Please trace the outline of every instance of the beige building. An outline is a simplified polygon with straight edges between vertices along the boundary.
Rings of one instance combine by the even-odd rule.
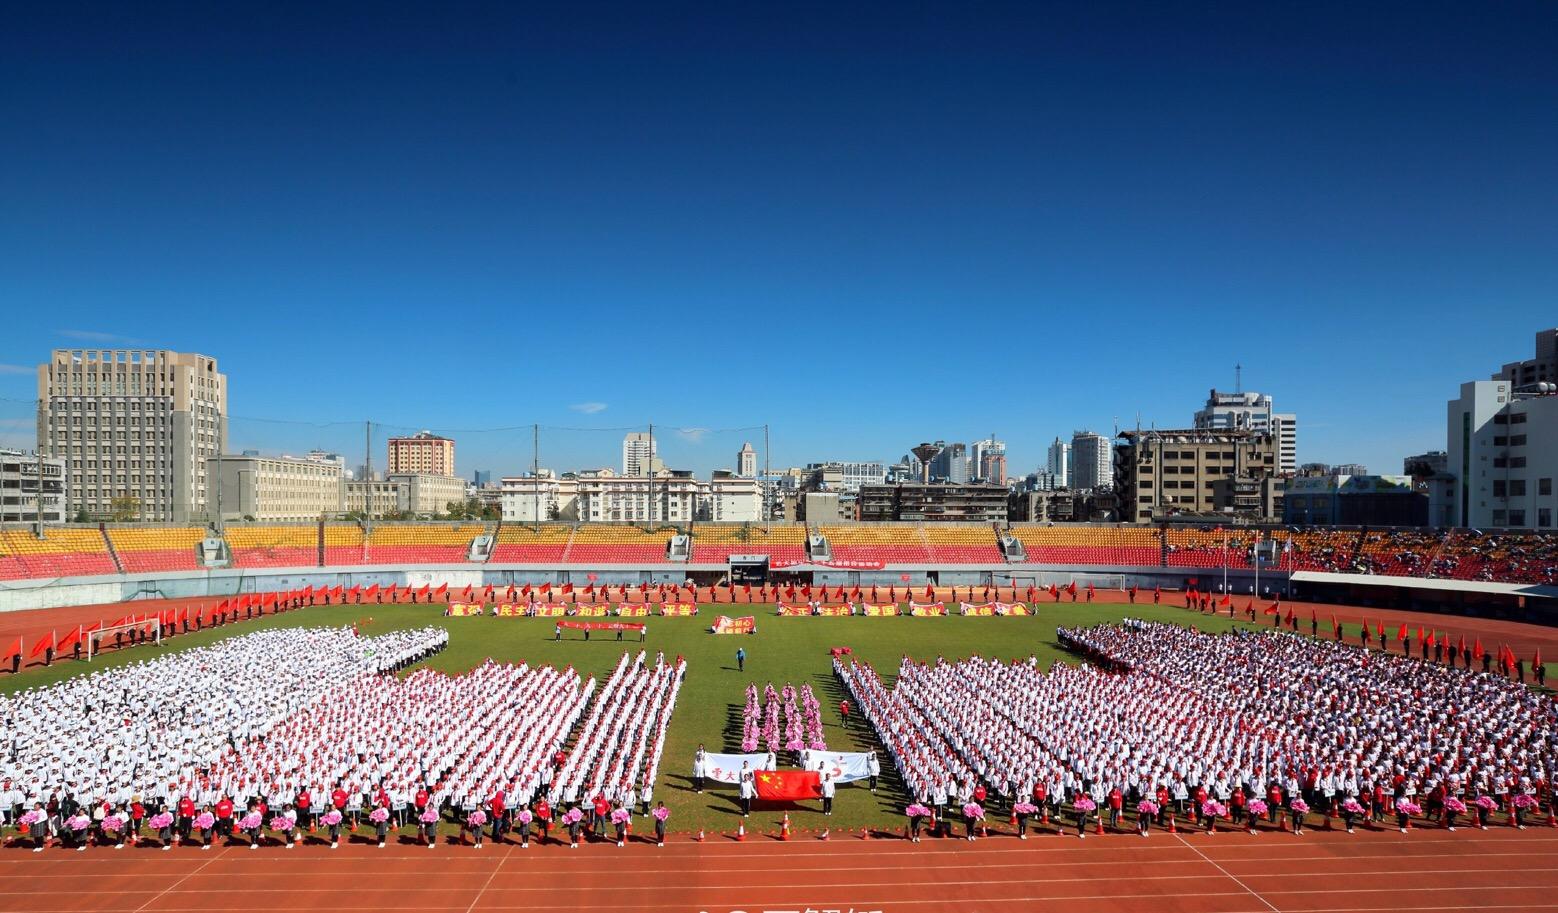
[[[694,520],[701,488],[690,472],[663,471],[654,476],[619,476],[609,469],[602,470],[581,474],[577,481],[578,518],[582,521],[658,522],[685,523]]]
[[[449,475],[421,473],[388,474],[387,480],[400,485],[404,488],[403,505],[401,509],[422,517],[449,513],[450,502],[465,502],[467,494],[466,481]]]
[[[258,521],[306,521],[335,516],[344,510],[344,489],[341,463],[306,458],[224,455],[208,459],[208,477],[213,480],[212,507],[224,521],[248,518]]]
[[[572,477],[561,478],[548,470],[541,470],[539,477],[505,477],[500,480],[501,488],[502,519],[507,522],[521,522],[530,523],[551,520],[578,520],[578,481]]]
[[[1225,507],[1248,502],[1249,486],[1217,485],[1222,480],[1233,478],[1259,481],[1277,473],[1277,447],[1272,433],[1241,430],[1182,429],[1120,432],[1121,443],[1115,449],[1115,483],[1121,520],[1142,522],[1176,513],[1217,514],[1220,493]],[[1257,497],[1269,500],[1273,493],[1269,490]]]
[[[388,440],[388,476],[404,474],[419,474],[443,476],[455,476],[455,441],[422,430],[412,437],[395,437]]]
[[[0,449],[0,523],[38,523],[41,504],[42,524],[61,524],[70,518],[65,515],[64,462],[61,458],[42,457],[11,449]],[[40,498],[40,476],[42,493]]]
[[[207,459],[223,452],[226,438],[227,386],[214,358],[204,355],[145,349],[58,349],[38,370],[38,443],[45,455],[64,459],[67,469],[68,513],[102,517],[112,514],[116,500],[140,520],[183,522],[208,518]]]
[[[404,510],[405,496],[405,486],[399,483],[380,479],[370,480],[349,480],[343,483],[345,510],[350,513],[365,513],[371,517],[382,517],[392,514],[398,514]]]

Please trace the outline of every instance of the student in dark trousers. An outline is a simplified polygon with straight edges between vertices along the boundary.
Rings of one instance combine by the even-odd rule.
[[[738,664],[738,672],[744,671],[744,663],[746,656],[744,648],[738,647],[736,654],[736,660]]]

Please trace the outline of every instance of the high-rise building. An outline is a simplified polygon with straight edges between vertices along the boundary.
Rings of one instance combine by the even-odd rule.
[[[1460,397],[1447,403],[1447,474],[1453,478],[1430,480],[1430,524],[1469,527],[1554,528],[1554,479],[1558,477],[1558,392],[1545,387],[1550,381],[1521,387],[1506,379],[1462,383]]]
[[[1491,379],[1510,381],[1516,388],[1540,382],[1558,382],[1558,329],[1546,329],[1535,334],[1535,358],[1506,364],[1495,374]]]
[[[624,436],[622,447],[622,475],[632,477],[648,476],[654,469],[657,451],[657,444],[648,432],[631,432]]]
[[[1142,522],[1173,513],[1210,514],[1248,499],[1247,509],[1235,509],[1237,513],[1257,513],[1269,517],[1277,511],[1274,487],[1265,483],[1275,475],[1275,440],[1269,433],[1238,430],[1179,429],[1122,432],[1115,459],[1116,481],[1120,520]]]
[[[207,518],[209,489],[205,461],[225,449],[227,427],[227,383],[214,358],[205,355],[141,349],[57,349],[38,371],[38,443],[45,455],[61,458],[67,465],[67,513],[103,517],[118,513],[149,521],[182,522]]]
[[[1112,487],[1113,481],[1111,441],[1108,437],[1086,430],[1074,431],[1071,447],[1071,487],[1080,490],[1105,490]]]
[[[455,475],[455,442],[424,430],[410,437],[395,437],[388,440],[388,475],[403,474],[417,474],[451,476]]]
[[[0,523],[38,523],[41,508],[41,522],[46,525],[59,524],[71,519],[65,515],[64,460],[60,458],[42,457],[13,449],[0,449]]]
[[[737,455],[737,465],[736,476],[740,478],[756,478],[758,473],[757,466],[757,455],[751,443],[745,442]]]
[[[1203,408],[1194,415],[1193,428],[1212,430],[1244,430],[1272,434],[1276,441],[1278,452],[1278,472],[1283,475],[1293,475],[1297,469],[1296,449],[1297,427],[1296,415],[1292,413],[1276,413],[1271,396],[1253,392],[1222,392],[1212,389]]]
[[[1072,456],[1071,444],[1058,437],[1048,446],[1046,466],[1045,470],[1050,477],[1050,488],[1070,488]]]
[[[478,488],[483,488],[491,485],[491,470],[474,470],[472,484]]]
[[[956,484],[966,484],[971,477],[969,456],[967,446],[961,443],[946,444],[938,440],[936,445],[942,445],[942,449],[930,460],[930,473],[933,480]]]
[[[974,442],[970,448],[970,466],[972,474],[982,481],[1005,485],[1006,478],[1006,444],[993,436],[989,438]]]

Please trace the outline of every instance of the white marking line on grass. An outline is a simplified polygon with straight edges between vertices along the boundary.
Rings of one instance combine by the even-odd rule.
[[[228,852],[228,847],[222,847],[219,851],[200,865],[190,870],[183,876],[156,895],[152,897],[135,910],[135,913],[142,913],[162,898],[173,892],[181,885],[224,856]]]
[[[472,913],[486,891],[496,877],[503,865],[513,853],[513,848],[511,845],[504,856],[500,858],[497,864],[493,869],[486,881],[478,891],[476,895],[467,909],[466,913]]]
[[[1190,849],[1205,862],[1211,865],[1228,878],[1262,903],[1273,913],[1281,913],[1278,908],[1264,897],[1235,876],[1220,864],[1214,861],[1199,849],[1184,839],[1183,835],[1175,834],[1176,838],[1186,847]]]

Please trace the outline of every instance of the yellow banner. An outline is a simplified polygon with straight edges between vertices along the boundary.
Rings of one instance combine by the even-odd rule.
[[[818,606],[816,614],[820,616],[831,617],[841,617],[853,615],[853,606],[849,604],[843,605],[822,605]]]
[[[755,617],[749,616],[734,618],[726,616],[718,616],[712,627],[713,634],[749,634],[755,632]]]
[[[789,605],[781,603],[777,605],[777,610],[776,614],[780,616],[799,617],[811,616],[812,612],[810,606],[805,606]]]
[[[941,617],[947,615],[944,602],[926,603],[911,603],[910,608],[910,615],[913,617]]]
[[[996,614],[1004,616],[1029,616],[1035,614],[1025,603],[1006,603],[998,602],[995,604]]]
[[[694,603],[667,603],[659,606],[661,616],[680,617],[694,616],[698,614],[698,606]]]
[[[567,615],[568,605],[561,603],[553,604],[539,604],[534,607],[534,615],[537,617],[563,617]]]
[[[507,603],[502,603],[497,606],[496,614],[500,617],[523,617],[526,613],[527,606],[523,604]]]
[[[898,604],[885,604],[881,605],[863,604],[862,606],[864,615],[868,617],[885,617],[898,616],[900,608]]]
[[[483,614],[483,605],[479,603],[449,603],[447,613],[450,617],[461,617],[478,616]]]
[[[600,605],[576,605],[573,614],[578,617],[607,617],[610,613],[610,605],[598,604]]]
[[[963,601],[960,605],[962,615],[967,616],[976,616],[980,617],[993,616],[996,614],[996,608],[994,603],[971,604]]]
[[[624,617],[643,617],[651,615],[650,606],[643,604],[624,604],[619,607],[617,611],[618,615]]]

